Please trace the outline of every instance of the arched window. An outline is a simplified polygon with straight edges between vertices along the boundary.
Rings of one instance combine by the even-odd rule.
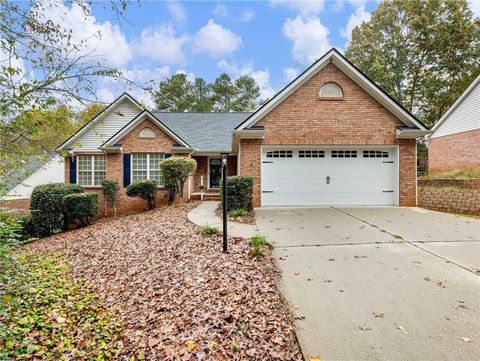
[[[338,84],[334,83],[325,83],[321,88],[319,94],[320,98],[343,98],[343,91],[342,89]]]
[[[146,127],[141,130],[139,137],[142,138],[155,138],[155,132],[150,128]]]

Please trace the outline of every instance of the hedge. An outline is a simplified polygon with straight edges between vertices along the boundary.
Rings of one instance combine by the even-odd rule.
[[[53,183],[36,186],[32,192],[30,206],[32,216],[31,221],[33,230],[36,236],[43,237],[61,231],[62,229],[66,229],[63,207],[63,198],[67,195],[77,193],[82,193],[85,191],[81,186],[73,184],[57,183]]]
[[[90,224],[92,217],[96,215],[98,211],[98,193],[79,193],[75,194],[66,195],[63,199],[63,206],[65,215],[69,221],[79,221],[80,225],[83,226]]]
[[[127,196],[132,197],[139,197],[147,201],[148,205],[148,209],[151,209],[155,207],[155,201],[157,193],[157,183],[152,180],[142,180],[140,181],[136,181],[132,183],[127,187],[126,192]]]
[[[247,176],[231,176],[227,178],[227,211],[242,209],[249,211],[253,211],[253,177]],[[223,196],[223,189],[221,189],[221,193]],[[223,181],[222,186],[223,188]]]

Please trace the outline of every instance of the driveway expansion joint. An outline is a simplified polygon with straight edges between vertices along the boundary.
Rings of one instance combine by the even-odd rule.
[[[370,226],[388,234],[412,246],[432,255],[445,261],[465,270],[479,277],[479,274],[473,270],[456,262],[452,260],[442,256],[434,252],[421,247],[417,243],[428,243],[425,241],[411,241],[404,238],[378,226],[370,223],[341,209],[335,207],[331,207],[331,208],[344,214],[366,224]]]

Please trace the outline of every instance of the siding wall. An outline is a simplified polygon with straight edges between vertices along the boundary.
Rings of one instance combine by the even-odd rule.
[[[93,151],[98,151],[98,147],[102,145],[107,140],[141,112],[139,108],[127,100],[126,100],[111,111],[104,118],[99,121],[91,128],[86,131],[77,141],[73,143],[73,150],[78,152]]]
[[[480,129],[480,81],[474,88],[452,112],[439,127],[431,137],[432,139],[444,136],[468,131],[478,129]]]

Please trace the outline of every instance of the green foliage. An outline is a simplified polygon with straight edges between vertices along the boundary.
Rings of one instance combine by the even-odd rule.
[[[466,0],[391,0],[382,2],[373,13],[371,19],[353,30],[351,42],[345,53],[349,59],[405,107],[425,122],[428,126],[432,126],[475,78],[480,74],[480,23],[473,21],[472,13]]]
[[[260,92],[259,87],[251,76],[243,75],[233,82],[229,74],[223,73],[212,83],[207,83],[203,78],[196,78],[193,82],[189,80],[186,74],[177,74],[165,80],[160,82],[158,91],[154,92],[154,100],[158,109],[164,111],[174,111],[181,112],[188,111],[192,112],[231,111],[250,111],[255,109],[261,101],[259,100]]]
[[[8,246],[13,245],[17,245],[22,240],[23,236],[23,231],[22,233],[23,226],[23,222],[21,218],[10,213],[0,211],[0,247],[6,245]]]
[[[194,159],[183,157],[173,157],[162,160],[160,163],[160,169],[162,176],[165,181],[166,187],[170,195],[172,191],[178,193],[181,203],[183,199],[183,191],[185,183],[189,177],[193,175],[197,167],[197,163]],[[173,197],[169,196],[169,202],[174,200],[174,195]]]
[[[79,221],[80,225],[83,226],[90,224],[92,217],[96,215],[98,211],[98,193],[73,193],[75,194],[70,194],[63,197],[63,207],[65,215],[69,221]]]
[[[227,178],[227,212],[234,210],[243,209],[249,212],[253,210],[253,177],[247,176],[231,176]],[[221,182],[221,193],[223,198],[223,182]],[[223,205],[223,199],[222,202]]]
[[[72,111],[61,105],[75,103],[83,104],[87,98],[94,98],[97,79],[114,78],[126,82],[120,70],[109,68],[105,62],[99,62],[97,56],[86,50],[87,43],[94,38],[100,39],[102,35],[100,31],[81,38],[72,35],[72,24],[63,22],[61,18],[47,16],[50,12],[60,11],[63,4],[58,2],[48,4],[34,0],[21,1],[0,1],[0,52],[2,59],[0,66],[0,178],[24,170],[25,162],[29,162],[30,158],[47,157],[61,141],[76,130],[69,127],[68,114]],[[80,16],[90,16],[90,6],[85,0],[74,0],[73,3]],[[112,6],[105,7],[118,14],[122,12],[127,0],[115,1],[111,0]]]
[[[205,236],[216,235],[220,234],[220,232],[218,228],[207,225],[204,225],[200,227],[200,231],[201,235]]]
[[[14,256],[13,261],[0,267],[0,283],[3,287],[2,292],[0,320],[0,359],[38,359],[61,360],[69,359],[98,360],[113,358],[122,345],[121,324],[119,316],[106,308],[103,302],[88,288],[84,284],[68,276],[68,270],[65,260],[57,254],[23,254]]]
[[[142,180],[140,181],[136,181],[132,183],[127,187],[126,192],[127,196],[132,197],[139,197],[147,201],[148,207],[149,210],[155,208],[156,204],[155,203],[157,192],[157,183],[152,180]]]
[[[269,241],[263,236],[259,235],[254,235],[254,236],[250,238],[250,240],[252,247],[250,250],[250,255],[253,257],[257,258],[264,257],[266,250],[270,245]]]
[[[248,213],[247,212],[245,209],[241,208],[242,209],[233,209],[229,211],[228,210],[228,215],[231,217],[235,218],[243,216]]]
[[[270,244],[266,237],[262,236],[257,234],[251,237],[251,242],[253,246],[269,246]]]
[[[108,206],[112,207],[114,216],[116,215],[117,193],[119,189],[118,181],[115,179],[103,179],[101,184],[102,186],[102,190],[105,202],[105,215],[107,215],[107,212]]]
[[[57,183],[36,186],[32,192],[30,206],[32,217],[32,222],[35,234],[39,237],[44,237],[62,230],[66,228],[65,223],[63,203],[63,198],[70,194],[85,192],[81,186],[73,184]]]

